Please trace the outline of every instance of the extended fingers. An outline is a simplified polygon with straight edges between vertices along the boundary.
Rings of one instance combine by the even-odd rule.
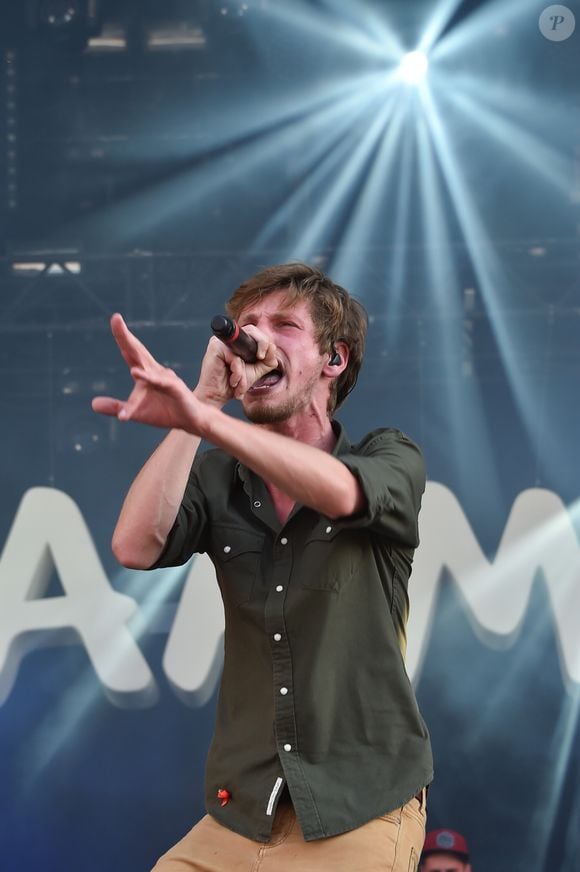
[[[144,344],[131,332],[123,318],[119,313],[115,313],[111,318],[110,322],[112,333],[124,359],[129,366],[141,365],[154,359]]]
[[[181,378],[170,368],[155,363],[155,365],[146,367],[138,366],[131,367],[130,372],[135,381],[141,381],[155,388],[163,390],[169,390],[183,384]]]
[[[93,410],[97,413],[116,417],[124,406],[123,402],[115,398],[103,396],[98,396],[93,398],[91,405]]]

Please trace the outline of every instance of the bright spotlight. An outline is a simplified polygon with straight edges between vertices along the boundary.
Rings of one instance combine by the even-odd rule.
[[[428,67],[428,57],[421,51],[413,51],[404,55],[401,61],[398,72],[398,77],[406,83],[415,85],[420,83],[425,77]]]

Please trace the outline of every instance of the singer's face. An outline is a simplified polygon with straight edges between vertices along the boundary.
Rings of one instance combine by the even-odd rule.
[[[302,299],[289,307],[283,290],[273,292],[241,312],[238,321],[241,327],[253,324],[276,345],[280,369],[268,374],[247,391],[242,401],[246,416],[255,423],[276,423],[285,421],[301,413],[309,414],[316,406],[325,412],[330,382],[321,374],[329,356],[321,354],[318,344],[308,302]]]

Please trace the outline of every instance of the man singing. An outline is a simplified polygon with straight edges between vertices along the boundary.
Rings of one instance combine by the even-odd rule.
[[[205,794],[208,815],[158,861],[154,872],[367,872],[416,870],[424,839],[426,786],[433,776],[429,738],[404,667],[409,575],[418,537],[417,519],[426,477],[420,450],[397,429],[379,429],[352,446],[333,413],[354,386],[362,361],[367,324],[363,306],[316,268],[294,263],[265,269],[239,286],[228,303],[228,312],[257,343],[256,362],[246,363],[215,336],[209,341],[197,387],[192,392],[174,372],[161,366],[115,314],[112,330],[136,385],[126,402],[102,396],[93,400],[94,411],[172,429],[137,476],[127,495],[113,537],[113,551],[123,565],[141,570],[183,564],[194,552],[207,552],[214,564],[225,608],[225,654],[215,731],[207,762]],[[233,397],[240,401],[248,423],[224,414],[221,407]],[[216,449],[197,453],[202,438]]]

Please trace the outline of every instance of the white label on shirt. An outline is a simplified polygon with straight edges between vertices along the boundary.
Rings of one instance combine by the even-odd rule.
[[[283,779],[279,777],[276,781],[273,789],[270,796],[266,811],[267,816],[271,816],[272,814],[274,805],[276,798],[283,783]]]

